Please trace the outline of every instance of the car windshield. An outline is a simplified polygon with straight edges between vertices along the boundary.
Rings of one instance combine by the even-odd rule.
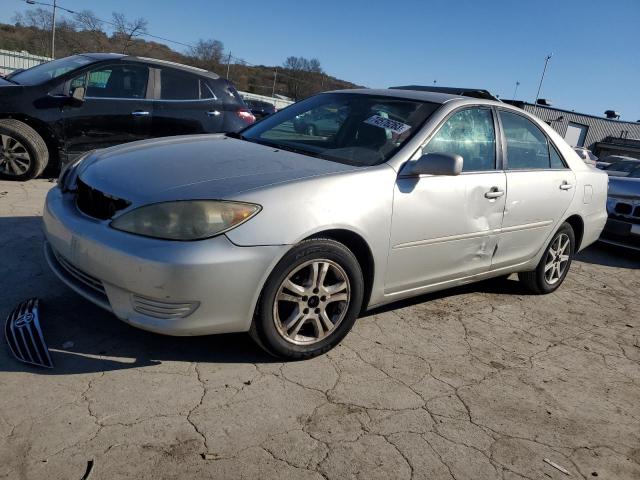
[[[16,83],[24,85],[37,85],[58,77],[70,71],[91,63],[92,60],[82,55],[76,55],[41,64],[10,76],[10,80]]]
[[[249,141],[355,166],[369,166],[385,162],[416,133],[427,119],[441,105],[417,100],[352,93],[330,93],[315,96],[295,104],[242,131],[242,138]]]
[[[640,178],[640,165],[637,165],[635,169],[631,171],[627,177],[628,178]]]
[[[633,161],[621,161],[613,163],[607,167],[607,170],[611,171],[626,172],[630,172],[636,168],[640,163]]]

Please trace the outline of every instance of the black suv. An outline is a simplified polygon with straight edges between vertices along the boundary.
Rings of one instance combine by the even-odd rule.
[[[116,54],[82,54],[56,60],[22,71],[15,72],[0,81],[0,176],[20,180],[30,179],[40,175],[48,163],[67,163],[82,152],[148,138],[199,133],[236,132],[255,120],[232,83],[208,71],[171,62]]]
[[[277,109],[274,105],[268,102],[257,100],[252,99],[244,98],[244,102],[248,107],[253,115],[259,120],[269,115],[276,113]]]

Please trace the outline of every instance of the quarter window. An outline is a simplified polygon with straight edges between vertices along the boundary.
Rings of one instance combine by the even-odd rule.
[[[507,147],[507,165],[510,170],[533,169],[551,169],[550,148],[547,139],[540,129],[529,120],[520,115],[508,112],[501,111],[500,116]],[[561,161],[559,154],[555,161]],[[565,168],[563,166],[552,168]]]
[[[496,164],[495,131],[491,110],[486,108],[473,108],[460,111],[451,116],[423,149],[423,153],[438,153],[457,154],[463,156],[463,171],[480,171],[495,170]]]
[[[194,75],[171,69],[161,69],[161,99],[168,100],[196,100],[200,98],[200,81],[198,77]]]
[[[86,84],[86,96],[98,98],[115,98],[130,99],[145,98],[148,79],[148,68],[143,66],[129,65],[117,65],[105,67],[91,71],[73,79],[71,83],[70,93],[76,88]]]

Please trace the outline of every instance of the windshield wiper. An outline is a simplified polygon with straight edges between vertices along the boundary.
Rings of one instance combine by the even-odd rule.
[[[289,144],[275,143],[269,142],[261,139],[259,140],[253,139],[252,141],[259,144],[273,148],[288,151],[299,154],[306,155],[318,158],[323,158],[323,154],[287,145]]]

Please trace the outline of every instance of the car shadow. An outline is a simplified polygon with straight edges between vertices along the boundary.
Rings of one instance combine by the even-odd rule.
[[[618,268],[631,269],[640,269],[640,251],[608,244],[597,242],[576,255],[574,261],[579,262],[605,266]]]
[[[0,371],[13,372],[26,371],[43,375],[62,375],[91,373],[144,367],[166,369],[184,368],[185,363],[201,362],[210,363],[270,363],[279,361],[263,352],[246,334],[230,334],[199,337],[172,337],[146,332],[130,326],[76,294],[61,283],[48,268],[42,250],[41,216],[25,217],[0,217],[0,247],[4,252],[0,258],[0,319],[4,320],[16,305],[28,298],[37,297],[41,300],[40,318],[45,339],[52,353],[54,368],[50,370],[30,366],[13,359],[3,334],[0,338]],[[364,313],[365,317],[438,299],[474,292],[480,292],[504,295],[529,295],[513,275],[509,278],[493,279],[399,301]],[[577,257],[576,261],[628,268],[638,268],[638,263],[607,249],[591,247]]]

